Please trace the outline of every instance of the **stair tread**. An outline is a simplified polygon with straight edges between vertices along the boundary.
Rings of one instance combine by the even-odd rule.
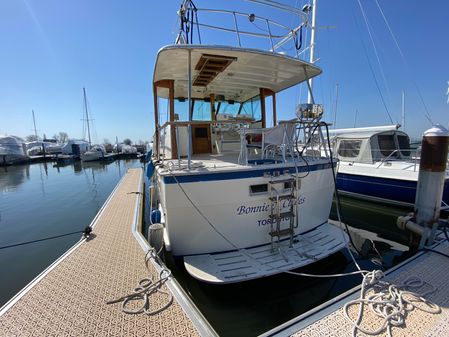
[[[271,236],[289,236],[293,234],[294,234],[294,230],[291,228],[286,228],[278,231],[276,230],[269,232],[270,237]]]
[[[287,195],[282,195],[271,197],[269,197],[270,202],[271,201],[276,201],[279,197],[279,200],[294,199],[295,199],[295,196],[291,194],[285,194]]]
[[[289,217],[287,218],[293,217],[295,216],[294,212],[288,211],[287,212],[283,212],[279,214],[281,219],[282,218]],[[277,214],[271,214],[268,216],[272,219],[275,219],[277,216]]]
[[[271,184],[276,184],[290,182],[295,182],[296,180],[296,178],[290,177],[291,178],[287,178],[271,180],[268,182]]]

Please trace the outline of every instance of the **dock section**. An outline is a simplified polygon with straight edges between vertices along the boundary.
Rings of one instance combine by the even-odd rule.
[[[93,234],[91,239],[81,241],[54,263],[0,310],[0,336],[166,336],[194,336],[205,333],[201,329],[201,323],[192,321],[184,309],[189,306],[185,299],[180,301],[176,294],[173,303],[165,310],[158,314],[150,316],[143,314],[132,315],[121,312],[121,303],[109,305],[105,302],[131,293],[141,279],[149,276],[144,261],[145,252],[135,238],[131,230],[138,209],[140,184],[142,177],[142,169],[132,169],[125,175],[93,222]],[[149,300],[154,303],[163,303],[167,298],[157,293]],[[150,264],[151,277],[157,279],[159,272]],[[167,284],[170,289],[177,286]],[[193,312],[195,308],[189,307]]]
[[[441,310],[439,313],[430,313],[430,307],[420,301],[416,302],[417,308],[406,311],[403,325],[391,327],[391,335],[397,337],[418,337],[430,336],[439,337],[448,335],[449,327],[449,279],[446,274],[449,267],[449,257],[433,252],[427,251],[418,254],[397,266],[386,274],[385,280],[392,284],[398,285],[411,277],[416,277],[425,282],[429,286],[436,288],[435,292],[426,295],[425,299],[439,306]],[[350,301],[357,299],[360,294],[360,287],[357,287],[318,307],[262,335],[271,336],[275,335],[299,337],[338,336],[352,336],[353,326],[345,316],[343,306]],[[365,305],[361,322],[361,326],[373,332],[381,326],[383,321],[370,310],[368,305]],[[433,249],[449,256],[449,243],[445,241],[436,245]],[[349,315],[355,320],[357,315],[358,305],[349,309]],[[381,333],[372,335],[379,336],[389,336],[385,328]],[[371,336],[358,330],[356,336]],[[427,290],[425,285],[422,290]]]

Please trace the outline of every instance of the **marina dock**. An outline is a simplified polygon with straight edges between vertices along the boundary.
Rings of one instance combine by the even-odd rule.
[[[118,298],[131,293],[141,279],[149,276],[157,280],[159,273],[157,266],[149,264],[151,275],[149,275],[144,263],[145,253],[141,235],[136,233],[141,221],[141,203],[142,169],[131,169],[121,180],[92,222],[93,234],[90,239],[83,239],[57,260],[32,282],[7,303],[0,311],[0,336],[175,336],[212,335],[212,331],[196,309],[183,294],[176,282],[172,278],[162,286],[168,288],[174,296],[173,303],[165,310],[156,315],[134,315],[126,314],[121,311],[121,303],[107,305],[107,301]],[[151,296],[150,302],[157,305],[168,299],[157,292]]]
[[[421,252],[393,268],[387,273],[385,280],[397,286],[409,277],[417,277],[426,283],[424,290],[430,286],[435,287],[436,291],[424,297],[429,301],[439,306],[441,310],[438,314],[430,313],[418,308],[429,309],[424,303],[418,303],[416,308],[406,312],[404,323],[400,326],[391,328],[392,336],[401,336],[405,337],[418,336],[447,336],[449,329],[449,293],[448,288],[449,282],[445,271],[449,266],[449,257],[430,251]],[[348,302],[359,298],[360,292],[360,285],[323,304],[262,335],[263,336],[271,336],[275,335],[301,337],[326,336],[351,336],[353,327],[350,321],[345,317],[343,307]],[[366,304],[360,325],[371,331],[378,329],[382,324],[381,318],[375,316]],[[446,240],[432,249],[444,254],[449,254],[449,244]],[[349,313],[352,319],[355,319],[358,306],[349,309]],[[388,336],[386,329],[373,336]],[[370,335],[357,331],[357,336],[368,336]]]

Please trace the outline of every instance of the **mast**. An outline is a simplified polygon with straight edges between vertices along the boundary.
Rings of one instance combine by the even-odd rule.
[[[89,121],[87,105],[87,101],[85,88],[83,87],[84,100],[85,110],[86,117],[87,127],[88,132],[89,146],[91,146],[91,139],[90,130]]]
[[[311,32],[310,49],[310,55],[309,62],[313,64],[315,60],[314,53],[315,55],[315,43],[316,21],[316,4],[317,0],[313,0],[312,5],[312,10],[311,8],[312,14]],[[307,103],[310,103],[309,104],[313,103],[313,98],[311,93],[313,86],[313,81],[314,80],[310,79],[308,80],[309,86],[308,96]]]
[[[401,122],[402,128],[405,132],[405,93],[406,92],[402,91],[402,120]]]
[[[35,117],[34,110],[32,110],[33,121],[34,127],[34,132],[36,137],[36,141],[38,136],[37,134],[37,130],[36,128]]]
[[[338,100],[339,88],[339,84],[337,81],[336,86],[336,94],[334,110],[334,123],[333,128],[335,129],[337,121],[337,116]]]

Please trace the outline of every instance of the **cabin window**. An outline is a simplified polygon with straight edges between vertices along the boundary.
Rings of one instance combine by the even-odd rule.
[[[337,152],[339,156],[346,157],[357,157],[359,154],[362,141],[360,140],[341,140],[339,144],[338,150]]]
[[[202,100],[196,99],[193,102],[193,111],[192,120],[208,121],[212,121],[211,114],[211,105],[210,100],[204,101],[206,100]]]
[[[181,121],[187,121],[189,120],[188,109],[188,100],[184,98],[178,98],[174,100],[174,106],[176,115],[178,115],[178,120]],[[161,113],[163,112],[161,109]]]
[[[229,115],[233,117],[237,116],[240,110],[240,103],[232,100],[225,100],[224,97],[217,96],[216,100],[215,101],[215,110],[216,114]]]
[[[410,148],[410,141],[408,136],[404,135],[397,135],[397,138],[400,151],[402,155],[406,157],[410,156],[411,153]]]
[[[207,128],[203,127],[198,127],[194,128],[194,137],[197,138],[208,138],[208,132]]]
[[[242,103],[242,107],[240,113],[239,111],[239,115],[242,115],[249,116],[257,122],[257,121],[261,121],[262,117],[261,106],[260,96],[259,95],[257,96],[252,98]]]
[[[203,121],[211,121],[211,107],[210,100],[196,99],[192,99],[192,107],[193,105],[192,112],[193,110],[192,116],[192,120]],[[189,121],[188,107],[189,103],[187,98],[176,98],[175,101],[175,113],[179,116],[178,121]]]
[[[379,135],[377,136],[378,140],[378,143],[380,151],[383,156],[390,156],[396,149],[396,147],[393,134],[389,135]],[[396,153],[391,156],[396,158],[397,154],[398,153]]]
[[[269,192],[268,191],[268,184],[260,184],[256,185],[251,185],[250,188],[250,195],[256,195]]]

